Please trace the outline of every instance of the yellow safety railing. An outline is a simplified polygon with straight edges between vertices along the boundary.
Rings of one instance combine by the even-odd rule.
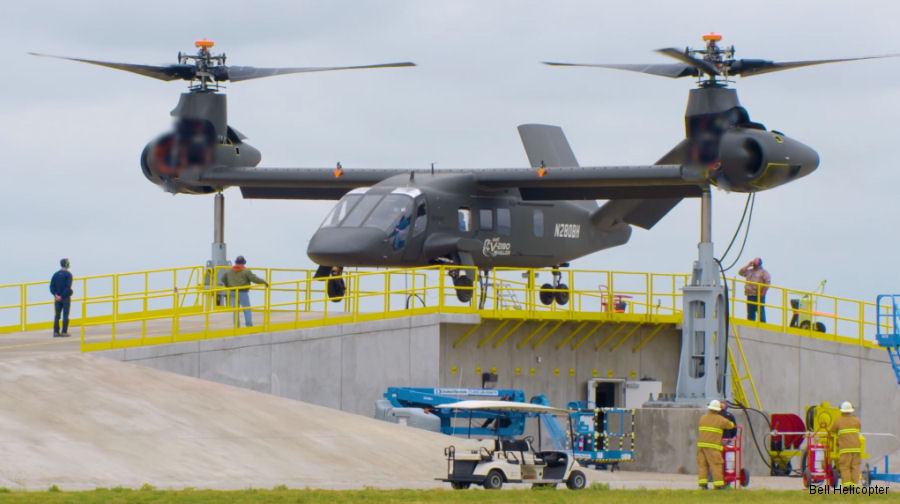
[[[827,295],[821,293],[791,289],[778,286],[769,286],[765,299],[759,308],[766,310],[766,322],[762,322],[758,313],[755,321],[746,320],[748,302],[744,294],[744,287],[749,284],[757,288],[761,285],[739,279],[728,279],[728,287],[730,295],[730,313],[734,322],[740,325],[762,327],[787,333],[831,341],[857,344],[868,347],[878,348],[874,342],[877,331],[877,311],[874,303]]]
[[[553,269],[496,268],[471,287],[455,286],[449,274],[452,270],[477,280],[479,273],[474,267],[442,265],[401,270],[345,271],[341,277],[346,289],[341,297],[328,296],[327,279],[314,278],[314,270],[267,268],[253,268],[270,286],[253,285],[249,291],[253,327],[244,327],[244,307],[232,307],[229,299],[237,293],[218,284],[227,268],[208,269],[200,266],[76,278],[71,311],[70,332],[80,334],[84,351],[175,342],[433,313],[473,313],[488,319],[538,320],[558,324],[568,321],[597,322],[612,320],[639,326],[643,324],[680,324],[682,289],[689,281],[689,275],[568,269],[559,270],[560,283],[553,289]],[[767,323],[740,320],[746,307],[741,279],[729,279],[730,310],[736,324],[757,326],[831,340],[873,346],[876,313],[874,304],[771,286],[766,299]],[[50,329],[53,317],[53,302],[46,282],[0,285],[0,333]],[[803,306],[793,309],[789,300],[797,296],[809,296]],[[808,327],[791,326],[793,314],[811,322]],[[471,298],[465,303],[457,298],[466,290]],[[820,320],[827,327],[824,333],[815,330]],[[567,301],[545,304],[541,297]],[[589,336],[598,324],[582,327]]]

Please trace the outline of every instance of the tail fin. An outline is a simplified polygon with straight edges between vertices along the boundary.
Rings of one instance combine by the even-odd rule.
[[[537,168],[543,165],[547,167],[574,167],[579,166],[574,154],[561,128],[556,126],[537,124],[526,124],[518,126],[518,131],[530,163],[532,167]]]

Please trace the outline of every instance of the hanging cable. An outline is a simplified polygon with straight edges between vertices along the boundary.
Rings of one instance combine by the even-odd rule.
[[[755,192],[750,199],[750,206],[749,211],[747,215],[747,221],[745,229],[744,236],[741,247],[735,259],[728,267],[723,269],[726,272],[733,268],[738,262],[742,255],[748,240],[749,234],[755,202]]]
[[[748,209],[753,193],[748,193],[741,219],[728,245],[722,255],[718,260],[723,261],[732,247],[742,227],[747,214]]]

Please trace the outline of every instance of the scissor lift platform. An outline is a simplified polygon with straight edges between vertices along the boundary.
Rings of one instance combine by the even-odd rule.
[[[897,302],[900,294],[884,294],[878,295],[876,303],[877,311],[877,332],[876,339],[879,345],[887,349],[898,384],[900,386],[900,324],[900,313],[898,313]]]

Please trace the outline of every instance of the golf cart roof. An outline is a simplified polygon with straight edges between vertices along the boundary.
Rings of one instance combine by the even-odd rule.
[[[541,413],[568,414],[569,410],[536,404],[512,401],[490,400],[467,400],[458,402],[442,404],[437,407],[442,408],[448,408],[466,410],[477,410],[510,411],[532,413]]]

